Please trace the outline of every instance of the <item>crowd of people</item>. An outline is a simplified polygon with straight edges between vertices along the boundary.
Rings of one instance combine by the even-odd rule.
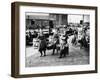
[[[51,50],[52,48],[53,52],[50,54],[54,55],[56,50],[58,54],[58,51],[60,51],[60,53],[59,58],[66,57],[67,54],[69,54],[69,48],[67,38],[68,40],[68,36],[65,31],[63,34],[60,34],[58,29],[54,29],[56,30],[54,31],[53,35],[49,36],[48,40],[46,37],[45,39],[45,34],[44,36],[43,31],[40,31],[40,32],[37,38],[39,39],[39,52],[42,54],[39,56],[46,56],[46,50]]]
[[[79,43],[80,44],[80,48],[86,47],[85,48],[89,49],[90,37],[90,36],[89,32],[90,34],[89,29],[90,31],[89,27],[83,27],[85,28],[80,28],[80,30],[76,30],[74,33],[74,35],[72,39],[72,44],[77,45]]]
[[[40,53],[40,57],[48,55],[46,54],[46,50],[53,50],[51,54],[54,55],[56,50],[57,53],[59,53],[59,58],[61,58],[66,57],[69,53],[69,46],[68,39],[72,34],[73,36],[71,43],[75,45],[77,45],[78,42],[80,44],[80,48],[84,47],[89,48],[89,36],[87,37],[86,33],[88,29],[87,28],[83,28],[81,32],[81,36],[80,40],[78,37],[79,33],[78,30],[74,30],[73,33],[72,31],[70,36],[68,33],[69,32],[65,30],[67,29],[63,30],[63,34],[62,32],[61,34],[59,29],[54,29],[53,34],[54,35],[49,35],[48,39],[44,34],[42,29],[41,28],[38,34],[36,32],[35,35],[36,33],[35,38],[39,39],[38,40],[39,45],[38,43],[38,49]],[[26,42],[28,40],[26,36]],[[31,36],[32,36],[30,32],[29,34]]]

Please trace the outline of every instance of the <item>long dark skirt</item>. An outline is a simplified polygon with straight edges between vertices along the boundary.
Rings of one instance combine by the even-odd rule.
[[[45,57],[46,55],[46,51],[47,45],[45,40],[42,40],[40,44],[39,51],[41,53],[41,57],[43,54],[43,52]]]

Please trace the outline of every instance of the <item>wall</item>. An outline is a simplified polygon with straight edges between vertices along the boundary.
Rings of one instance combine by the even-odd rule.
[[[11,2],[16,1],[14,0],[1,0],[0,5],[0,11],[1,9],[0,14],[0,52],[1,56],[0,57],[0,80],[18,80],[10,77],[11,60],[10,62],[11,56]],[[24,79],[26,78],[18,79],[19,80],[100,80],[100,68],[99,69],[99,73],[95,74],[88,74],[72,75],[56,76],[50,77],[46,77],[32,78],[28,78]],[[100,0],[15,0],[18,1],[24,1],[35,2],[48,3],[63,4],[67,4],[82,5],[94,6],[98,6],[98,10],[100,9],[99,3],[100,5]],[[100,61],[99,63],[100,59],[100,54],[98,54],[98,63],[98,67],[100,67]],[[100,11],[98,11],[98,22],[100,21]],[[98,33],[99,35],[99,30],[100,26],[99,28],[100,22],[98,25]],[[100,44],[99,41],[100,41],[100,37],[98,37],[98,44]],[[99,49],[98,53],[100,52],[100,51]],[[97,46],[100,47],[100,45]]]

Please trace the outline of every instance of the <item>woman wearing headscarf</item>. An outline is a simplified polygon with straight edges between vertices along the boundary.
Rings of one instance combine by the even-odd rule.
[[[38,37],[39,41],[39,52],[41,53],[40,57],[45,56],[46,56],[46,50],[47,46],[45,36],[44,36],[42,31],[41,31]],[[44,52],[44,56],[43,54]]]

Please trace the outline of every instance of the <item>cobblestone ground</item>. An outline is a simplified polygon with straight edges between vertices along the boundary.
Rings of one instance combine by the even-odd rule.
[[[40,57],[40,53],[32,47],[27,47],[26,50],[26,62],[25,60],[26,64],[26,67],[33,67],[48,66],[58,66],[62,65],[60,66],[65,65],[80,65],[89,64],[89,53],[85,48],[81,49],[80,48],[77,44],[77,46],[74,45],[74,46],[70,43],[71,39],[71,36],[69,39],[69,55],[68,55],[64,58],[59,59],[58,56],[59,58],[59,52],[57,55],[57,53],[54,55],[50,55],[52,54],[52,50],[47,50],[46,52],[47,56],[43,57]]]

